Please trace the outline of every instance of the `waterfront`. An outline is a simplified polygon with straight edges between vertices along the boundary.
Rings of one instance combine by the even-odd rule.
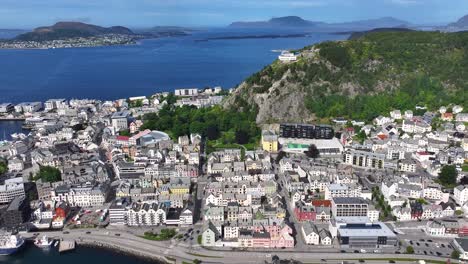
[[[214,86],[220,85],[226,88],[234,87],[252,74],[270,63],[279,55],[271,50],[296,49],[318,42],[328,40],[345,39],[346,35],[315,33],[299,37],[230,39],[206,40],[210,38],[232,36],[263,35],[269,32],[246,32],[219,30],[214,30],[198,32],[191,36],[143,40],[139,45],[111,47],[37,50],[0,50],[0,102],[16,102],[37,100],[44,101],[50,98],[82,98],[113,99],[139,95],[149,95],[156,92],[173,90],[179,88]]]
[[[30,132],[22,128],[23,121],[10,121],[0,120],[0,141],[7,140],[11,140],[11,134],[16,133],[23,133],[27,135]]]
[[[132,263],[133,264],[154,264],[163,263],[158,261],[144,259],[133,256],[120,253],[107,249],[97,248],[78,246],[75,251],[62,254],[59,254],[56,249],[44,250],[38,248],[32,245],[32,243],[28,243],[20,252],[12,256],[0,256],[0,263],[19,264],[41,263],[54,264],[65,263],[70,264],[93,263],[101,263],[124,264]]]

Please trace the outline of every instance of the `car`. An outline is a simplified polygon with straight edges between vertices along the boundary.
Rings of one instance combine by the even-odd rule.
[[[429,247],[429,244],[427,243],[425,243],[426,247]]]
[[[395,263],[395,261],[393,260],[389,260],[389,263]]]
[[[326,260],[325,259],[321,259],[322,262],[326,262]]]
[[[425,251],[422,252],[426,255],[427,255],[427,252]]]
[[[424,242],[426,240],[422,239],[419,239],[419,241]]]
[[[444,248],[445,248],[445,244],[441,244],[441,247]]]
[[[362,259],[359,260],[360,263],[364,263],[366,261]]]
[[[419,246],[420,246],[419,242],[416,242],[416,245]]]
[[[64,231],[63,234],[69,234],[69,231]]]
[[[437,256],[442,256],[442,253],[438,252],[436,252]]]
[[[357,250],[352,251],[355,253],[359,253],[359,251]]]
[[[193,240],[193,237],[190,237],[190,240]]]
[[[453,247],[451,245],[447,245],[447,247],[451,249]]]
[[[118,233],[116,233],[115,236],[120,236],[120,234]]]
[[[189,233],[193,231],[193,228],[190,228],[190,230],[189,228],[187,232]]]
[[[429,239],[429,240],[426,241],[428,242],[433,242],[433,241]]]
[[[340,250],[341,253],[346,253],[346,251],[344,250]]]
[[[395,254],[401,254],[401,252],[400,251],[396,251]]]
[[[87,231],[86,234],[91,234],[91,231]]]
[[[412,246],[413,245],[413,241],[410,240],[409,242]]]
[[[199,234],[200,232],[200,230],[197,230],[196,233]]]

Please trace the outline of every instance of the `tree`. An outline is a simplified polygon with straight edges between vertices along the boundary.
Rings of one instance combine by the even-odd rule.
[[[56,182],[61,180],[61,172],[57,168],[49,166],[42,166],[44,167],[40,167],[40,169],[35,178],[35,180],[41,179],[44,182]]]
[[[311,144],[308,149],[305,153],[309,158],[314,158],[312,159],[318,158],[320,153],[315,144]]]
[[[453,250],[451,254],[451,258],[455,259],[459,259],[460,255],[460,254],[457,250]]]
[[[414,254],[414,248],[412,246],[408,246],[406,249],[406,253],[409,254]]]
[[[1,175],[7,172],[8,171],[8,167],[6,161],[0,161],[0,175]]]
[[[127,137],[131,136],[130,132],[128,131],[130,130],[121,130],[119,133],[120,136],[127,136]]]
[[[247,144],[249,141],[249,135],[245,130],[239,129],[240,130],[236,130],[235,135],[235,139],[236,143],[241,144]]]
[[[438,178],[440,183],[444,186],[447,187],[451,187],[455,185],[456,183],[457,178],[457,174],[458,174],[455,166],[451,165],[447,165],[442,168]]]

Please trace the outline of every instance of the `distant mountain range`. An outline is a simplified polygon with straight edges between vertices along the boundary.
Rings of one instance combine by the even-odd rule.
[[[89,37],[110,34],[130,35],[134,35],[133,31],[127,28],[122,26],[104,27],[78,22],[59,22],[51,26],[39,27],[30,32],[18,35],[16,38],[17,40],[26,41],[44,41],[51,40],[72,38],[81,37]]]
[[[297,16],[287,16],[283,17],[273,18],[267,21],[245,22],[235,22],[228,26],[234,28],[293,28],[310,29],[333,30],[368,30],[376,28],[387,28],[398,27],[402,28],[411,26],[409,22],[391,17],[386,17],[375,19],[363,20],[339,23],[328,23],[316,21],[309,21]]]
[[[453,23],[451,23],[448,25],[449,27],[462,28],[468,28],[468,15],[466,15],[464,16],[457,21]]]
[[[156,26],[151,28],[145,29],[135,30],[135,32],[140,34],[147,35],[155,37],[160,37],[179,36],[184,36],[188,35],[194,31],[196,31],[193,29],[184,27],[174,26]]]

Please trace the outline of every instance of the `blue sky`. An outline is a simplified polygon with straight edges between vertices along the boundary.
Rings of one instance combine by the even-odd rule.
[[[290,15],[297,15],[310,20],[330,22],[339,22],[391,16],[419,24],[438,24],[452,22],[468,13],[468,0],[0,0],[0,28],[32,28],[38,26],[51,24],[58,21],[79,21],[107,26],[112,25],[121,25],[133,27],[140,27],[160,25],[203,26],[223,26],[235,21],[247,21],[264,20],[274,17]]]

